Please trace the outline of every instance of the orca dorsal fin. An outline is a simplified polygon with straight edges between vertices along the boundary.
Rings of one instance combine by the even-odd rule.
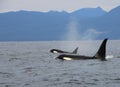
[[[107,60],[105,59],[106,55],[106,44],[108,39],[106,38],[105,38],[102,43],[94,57],[99,58],[102,60]]]
[[[78,46],[72,53],[75,54],[77,54],[78,50]]]

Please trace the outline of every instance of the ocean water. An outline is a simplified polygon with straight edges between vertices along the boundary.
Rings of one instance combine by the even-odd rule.
[[[78,54],[89,55],[94,55],[99,47],[101,41],[74,41],[76,42],[68,41],[49,41],[41,42],[37,41],[29,42],[0,42],[0,87],[119,87],[120,85],[120,41],[118,40],[108,40],[107,47],[107,61],[93,60],[80,60],[64,61],[53,59],[59,55],[60,54],[53,54],[48,51],[54,48],[55,48],[67,51],[71,51],[75,49],[76,47],[80,47],[79,48]]]

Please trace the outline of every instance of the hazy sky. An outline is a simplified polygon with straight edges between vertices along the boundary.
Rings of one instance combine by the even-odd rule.
[[[99,6],[103,8],[104,10],[109,11],[111,9],[116,7],[120,5],[120,0],[0,0],[0,12],[14,11],[23,10],[27,10],[31,11],[32,10],[37,11],[41,11],[45,12],[51,10],[63,11],[64,10],[70,12],[83,8],[90,7],[94,8]]]

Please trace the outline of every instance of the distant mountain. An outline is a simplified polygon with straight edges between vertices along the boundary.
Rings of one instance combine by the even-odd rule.
[[[109,11],[111,12],[106,12],[102,9],[100,7],[94,8],[87,8],[75,11],[76,12],[68,13],[64,11],[60,12],[55,11],[43,12],[26,11],[10,12],[4,13],[0,13],[0,41],[16,41],[41,40],[61,40],[61,37],[63,37],[68,30],[68,26],[72,20],[77,22],[78,33],[83,34],[90,29],[94,29],[96,32],[93,33],[97,33],[101,34],[95,39],[101,39],[107,37],[111,39],[120,39],[119,32],[120,34],[120,29],[119,31],[120,25],[120,6],[119,6]],[[62,38],[63,41],[65,39],[63,38]],[[85,36],[84,34],[83,36]]]
[[[94,17],[98,17],[104,15],[106,13],[108,13],[101,8],[99,7],[96,8],[84,8],[71,13],[72,16],[75,16],[83,18]]]
[[[96,20],[95,18],[93,24],[95,27],[95,29],[97,29],[101,31],[105,31],[107,33],[103,35],[103,37],[107,36],[105,37],[110,37],[112,39],[120,39],[120,34],[119,36],[120,30],[120,6],[119,6],[115,8],[110,11],[104,15],[100,17],[99,16]]]
[[[4,13],[0,14],[0,40],[58,40],[60,35],[61,35],[64,30],[65,27],[68,22],[69,15],[67,13],[61,12],[62,13],[56,12],[49,12],[45,13],[39,12],[23,11],[18,11],[20,12],[12,12]]]

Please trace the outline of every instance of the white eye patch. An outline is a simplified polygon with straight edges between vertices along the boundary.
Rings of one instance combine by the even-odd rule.
[[[68,57],[63,57],[64,60],[72,60],[72,58]]]

